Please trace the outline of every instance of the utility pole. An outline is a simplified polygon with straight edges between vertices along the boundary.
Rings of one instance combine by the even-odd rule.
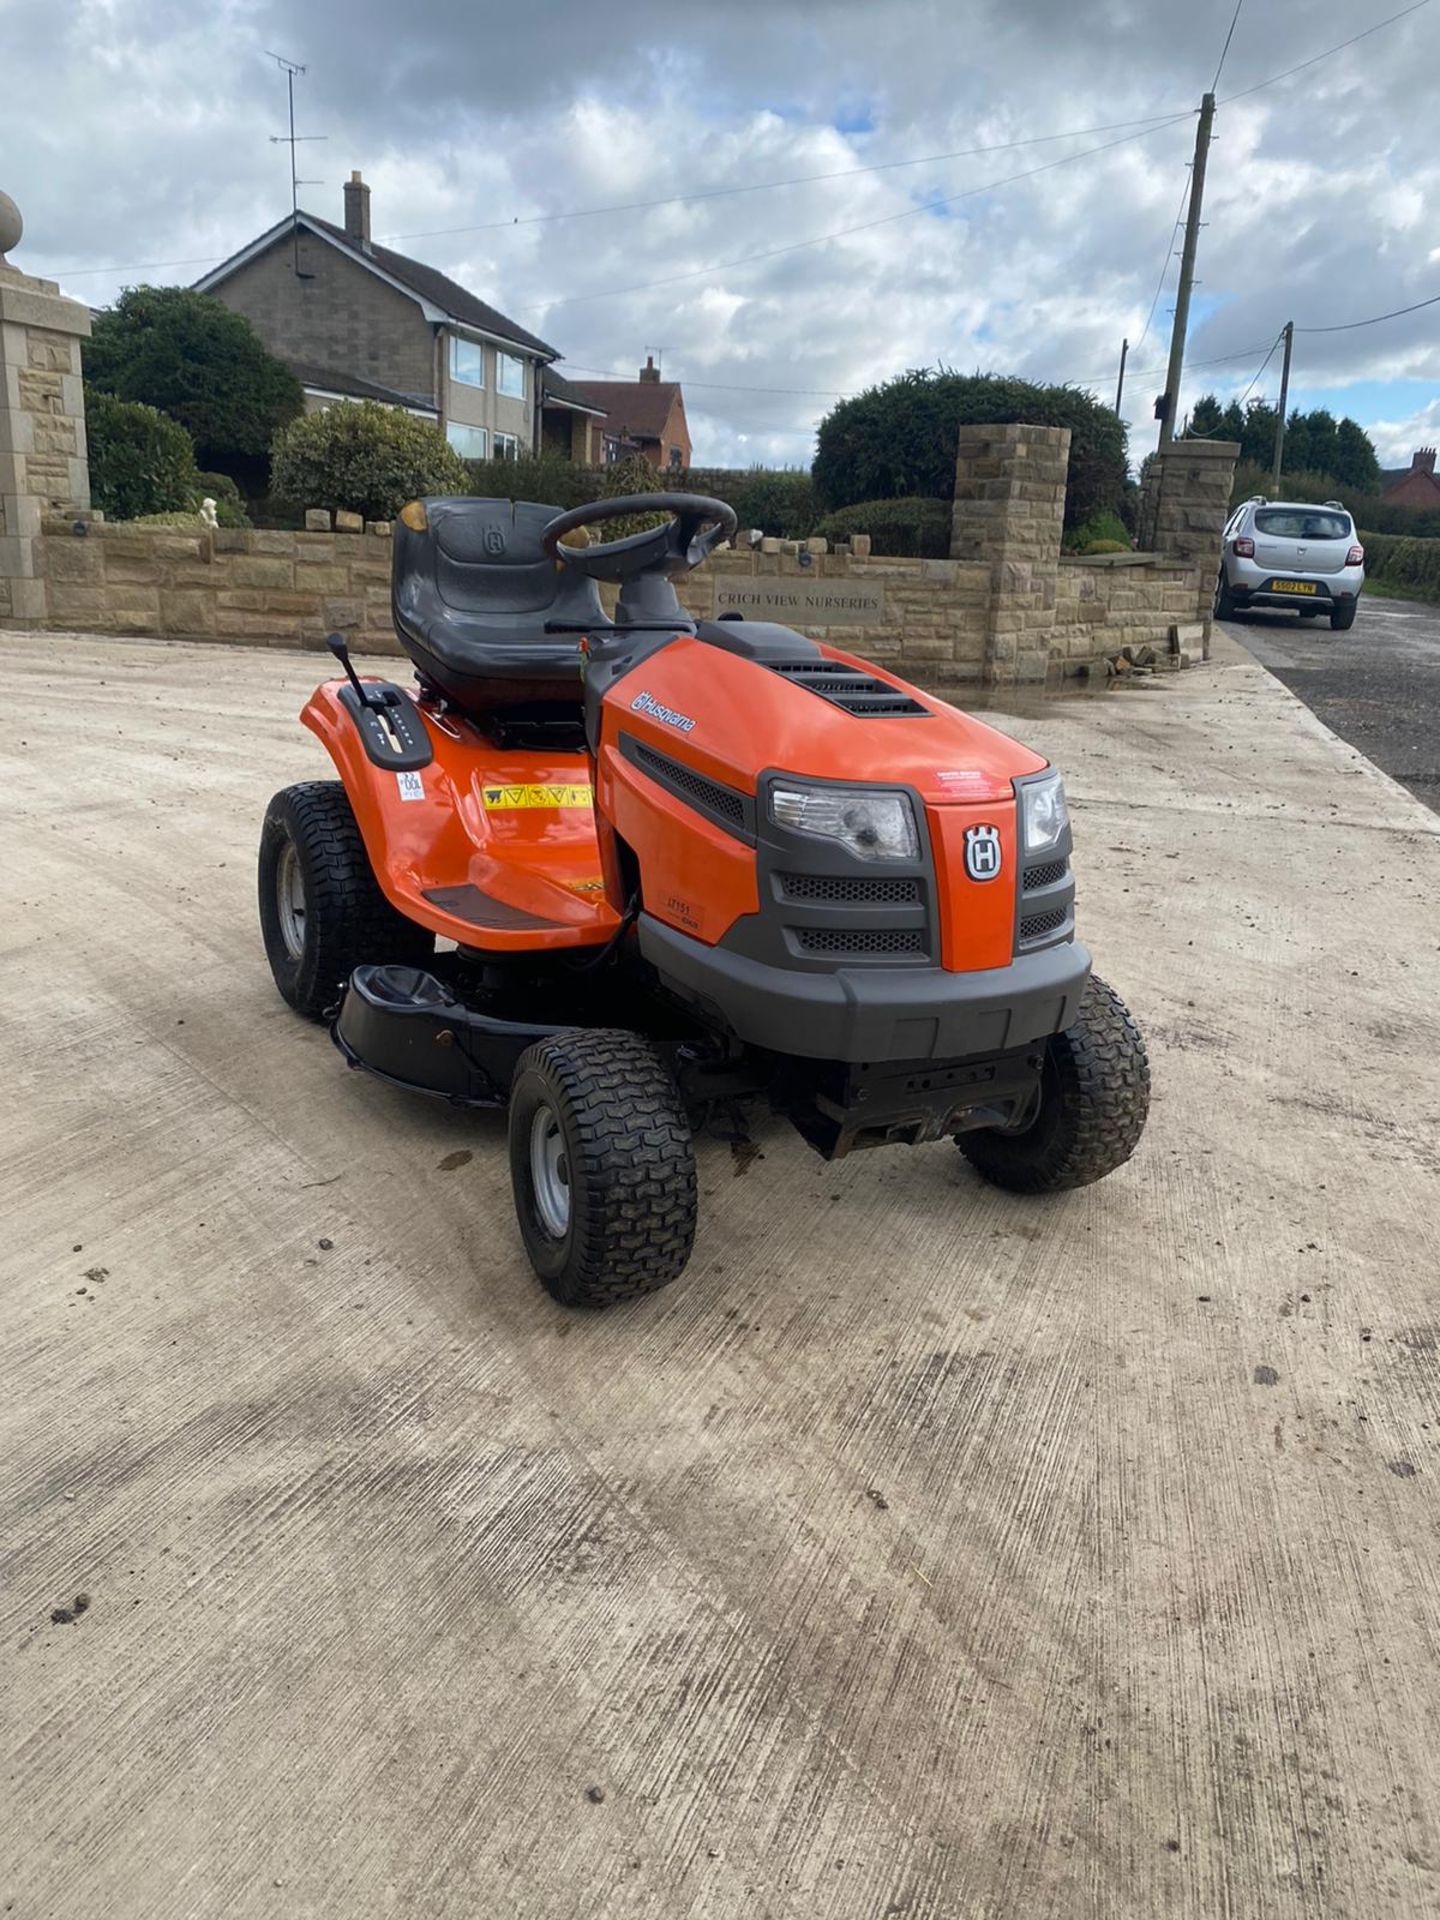
[[[1115,409],[1117,416],[1121,416],[1126,363],[1128,355],[1128,338],[1123,338],[1122,343],[1116,394]]]
[[[1272,486],[1278,491],[1281,479],[1282,464],[1294,330],[1294,321],[1288,321],[1282,329],[1284,345],[1278,412],[1274,438],[1274,450],[1272,474]]]
[[[298,278],[308,277],[301,274],[299,250],[298,206],[298,184],[320,184],[315,181],[301,181],[297,176],[296,145],[302,141],[323,141],[327,136],[298,136],[295,131],[294,92],[294,77],[307,71],[306,67],[274,52],[267,52],[267,57],[273,59],[285,74],[287,81],[288,115],[289,132],[287,136],[270,136],[270,144],[285,144],[289,145],[292,194],[292,239],[294,272]]]
[[[1158,445],[1162,450],[1172,442],[1183,367],[1198,234],[1201,223],[1206,166],[1215,109],[1215,98],[1213,92],[1204,94],[1200,110],[1178,286]]]

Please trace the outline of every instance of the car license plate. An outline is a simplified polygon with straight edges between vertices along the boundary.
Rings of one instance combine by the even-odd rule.
[[[1307,595],[1314,595],[1317,591],[1316,583],[1278,579],[1271,581],[1271,591]]]

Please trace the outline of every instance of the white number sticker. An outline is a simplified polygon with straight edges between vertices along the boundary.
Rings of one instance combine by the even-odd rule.
[[[421,774],[416,771],[399,771],[396,775],[399,796],[402,801],[422,801],[425,797]]]

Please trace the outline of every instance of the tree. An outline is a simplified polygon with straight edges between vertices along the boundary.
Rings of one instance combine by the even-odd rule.
[[[324,411],[295,419],[277,435],[272,450],[272,498],[296,512],[312,507],[353,511],[368,519],[393,519],[410,499],[426,496],[463,494],[469,491],[467,468],[437,427],[409,413],[369,402],[336,404]]]
[[[1117,416],[1088,393],[1066,385],[1043,385],[992,375],[963,376],[945,368],[913,370],[839,404],[821,421],[812,477],[821,503],[832,510],[860,502],[911,496],[953,499],[959,428],[963,424],[1026,424],[1070,427],[1072,433],[1065,524],[1077,525],[1103,510],[1119,511],[1125,499],[1127,463],[1127,431]]]
[[[1199,399],[1192,410],[1185,437],[1201,437],[1241,441],[1244,429],[1244,416],[1238,401],[1232,400],[1223,410],[1215,394],[1208,394]]]
[[[85,396],[87,445],[92,503],[112,520],[131,520],[144,515],[191,510],[196,506],[199,487],[194,448],[184,428],[154,408],[87,388]]]
[[[1353,419],[1344,416],[1338,424],[1336,439],[1336,476],[1344,486],[1366,494],[1379,492],[1380,470],[1375,449],[1367,434]]]
[[[304,393],[294,375],[264,347],[249,321],[211,297],[182,288],[141,286],[125,290],[114,307],[98,315],[83,355],[87,380],[95,388],[160,409],[188,430],[200,464],[263,485],[265,459],[276,431],[301,413]]]

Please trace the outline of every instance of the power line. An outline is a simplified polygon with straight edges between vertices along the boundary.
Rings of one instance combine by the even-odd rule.
[[[568,210],[443,229],[419,230],[376,236],[382,243],[501,230],[608,214],[646,210],[897,170],[908,167],[943,163],[951,160],[1125,129],[1155,130],[1185,116],[1179,109],[1137,119],[1059,132],[827,172],[752,183],[651,200]],[[123,263],[117,265],[51,269],[59,276],[70,277],[193,265],[210,265],[229,256],[205,256],[159,261]]]
[[[1174,240],[1184,214],[1190,187],[1190,178],[1187,172],[1177,212],[1169,233],[1160,275],[1157,282],[1144,327],[1135,351],[1139,351],[1148,335],[1171,262],[1174,256]]]
[[[1225,97],[1219,104],[1227,105],[1287,79],[1352,46],[1430,4],[1430,0],[1414,0],[1412,4],[1372,26],[1302,62],[1252,86]]]
[[[1033,137],[1010,143],[998,143],[993,147],[958,150],[952,155],[921,156],[914,159],[882,163],[829,175],[798,176],[793,179],[758,183],[751,186],[712,191],[716,194],[767,190],[805,182],[881,171],[905,166],[937,163],[944,159],[989,151],[997,151],[1112,129],[1106,126]],[[1346,40],[1294,66],[1224,98],[1217,104],[1226,105],[1277,84],[1405,18],[1430,4],[1430,0],[1414,0],[1412,4]],[[230,256],[224,254],[154,261],[122,263],[100,266],[51,268],[56,277],[70,278],[195,265],[213,265]],[[627,207],[582,209],[550,215],[491,223],[498,228],[528,224],[534,221],[588,216],[595,213],[633,209]],[[1113,127],[1149,127],[1153,130],[1187,116],[1177,111],[1172,116],[1157,115],[1145,120],[1113,123]],[[488,230],[482,226],[390,235],[389,239],[435,237],[441,234]],[[680,196],[677,200],[633,204],[637,206],[657,206],[714,196],[708,192],[700,195]],[[944,201],[928,203],[934,205],[948,204]]]
[[[1436,295],[1404,307],[1358,321],[1321,327],[1296,327],[1295,332],[1309,334],[1327,334],[1355,330],[1415,312],[1440,303],[1440,295]]]
[[[861,166],[642,201],[567,210],[442,229],[414,231],[381,236],[385,241],[445,236],[501,230],[616,213],[635,212],[854,177],[1016,149],[1057,140],[1135,128],[1157,127],[1183,115],[1176,109],[1142,118],[1043,135]]]
[[[1218,85],[1243,5],[1245,0],[1236,0],[1234,12],[1223,45],[1210,91],[1214,92]]]
[[[646,292],[702,278],[807,249],[939,209],[1043,173],[1145,137],[1191,117],[1187,111],[1151,126],[1144,132],[1124,135],[1119,138],[965,190],[838,230],[639,285],[621,286],[539,302],[518,311],[537,312],[598,299]]]

